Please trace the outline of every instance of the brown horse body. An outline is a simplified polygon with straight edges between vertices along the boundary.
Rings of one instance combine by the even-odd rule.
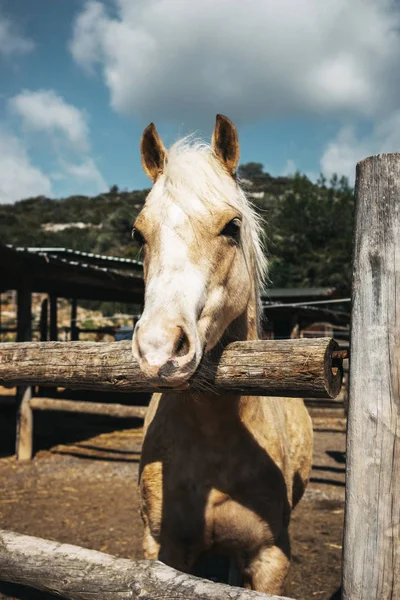
[[[307,411],[301,399],[219,395],[199,384],[200,391],[156,394],[152,398],[146,420],[140,470],[141,510],[145,528],[144,551],[146,558],[158,559],[182,571],[193,572],[196,562],[205,553],[219,553],[232,557],[241,572],[246,586],[259,591],[279,594],[285,590],[290,562],[289,525],[291,511],[300,499],[308,482],[312,456],[312,425]],[[258,289],[256,271],[257,251],[251,231],[245,229],[246,205],[240,214],[243,240],[233,240],[232,214],[224,220],[215,209],[210,212],[212,220],[205,229],[208,233],[217,220],[215,240],[210,233],[205,246],[216,252],[209,272],[203,264],[205,287],[195,298],[195,318],[191,319],[183,304],[177,310],[167,301],[169,292],[165,284],[165,298],[159,298],[158,310],[150,293],[154,293],[154,281],[166,271],[154,266],[160,258],[162,248],[157,247],[157,227],[150,228],[152,202],[149,211],[137,220],[149,245],[145,257],[146,299],[144,314],[135,333],[133,349],[145,374],[162,376],[172,385],[181,386],[193,374],[205,352],[219,351],[232,340],[257,339]],[[214,132],[214,155],[224,158],[226,172],[236,167],[238,152],[231,148],[234,138],[229,120],[224,120],[229,132]],[[159,138],[141,141],[143,159],[147,172],[157,166],[152,176],[157,182],[167,158],[157,163],[157,156],[163,148]],[[193,300],[191,291],[185,298],[185,287],[180,287],[179,293],[187,304]],[[173,291],[174,305],[180,305],[180,297]],[[173,201],[175,223],[183,224],[181,217],[176,221],[176,206]],[[188,248],[197,269],[196,254]],[[147,314],[146,307],[154,305],[156,309]],[[213,304],[207,300],[217,296],[219,301]],[[191,218],[191,227],[195,230],[197,222]],[[178,268],[169,273],[172,280]],[[184,240],[194,240],[189,233]]]

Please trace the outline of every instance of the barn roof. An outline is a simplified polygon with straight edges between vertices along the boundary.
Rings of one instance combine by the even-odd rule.
[[[28,248],[7,246],[0,243],[0,291],[5,291],[11,289],[27,289],[33,292],[37,292],[53,294],[59,297],[111,301],[117,301],[142,304],[143,300],[144,286],[140,262],[132,260],[85,253],[68,249],[50,248]]]

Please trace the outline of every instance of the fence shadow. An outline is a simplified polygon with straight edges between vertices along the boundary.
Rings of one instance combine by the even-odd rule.
[[[0,597],[4,598],[8,598],[18,600],[60,600],[60,596],[42,592],[26,586],[4,582],[0,581]]]
[[[33,415],[34,421],[34,433],[33,437],[34,453],[40,450],[49,450],[54,446],[62,444],[71,444],[83,441],[100,434],[131,428],[138,428],[142,426],[144,420],[136,418],[117,418],[106,416],[77,413],[69,413],[54,411],[34,411]],[[116,403],[130,405],[147,405],[151,394],[134,394],[68,391],[57,396],[61,399],[76,399],[88,401]],[[16,405],[8,404],[0,407],[0,458],[15,455],[16,415]]]
[[[336,462],[344,464],[346,463],[346,453],[343,451],[332,451],[328,450],[327,449],[326,454],[335,460]]]

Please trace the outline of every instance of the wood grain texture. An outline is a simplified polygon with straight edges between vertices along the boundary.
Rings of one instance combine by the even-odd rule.
[[[284,600],[280,597],[246,590],[204,580],[179,572],[158,561],[133,561],[114,557],[100,552],[7,531],[0,530],[0,580],[29,586],[40,590],[57,594],[69,600],[189,600]]]
[[[371,156],[357,165],[356,193],[357,203],[354,260],[351,354],[347,450],[347,474],[343,582],[343,599],[348,600],[387,600],[400,598],[400,154]]]
[[[222,391],[252,395],[262,395],[296,397],[334,398],[339,392],[341,384],[341,370],[332,366],[332,352],[338,348],[337,343],[329,338],[318,339],[274,340],[235,342],[226,347],[218,363],[201,365],[197,372],[181,389],[196,388],[196,381],[206,382],[208,387],[212,386],[216,392]],[[28,343],[0,343],[0,385],[25,385],[58,386],[79,389],[128,392],[155,391],[167,388],[161,379],[150,381],[145,379],[132,355],[130,342],[107,343],[85,342],[32,342]]]

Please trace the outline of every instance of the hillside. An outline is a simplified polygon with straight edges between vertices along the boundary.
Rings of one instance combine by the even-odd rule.
[[[274,177],[264,172],[262,163],[249,163],[240,167],[239,174],[251,201],[255,204],[265,220],[266,225],[267,251],[270,258],[270,280],[275,287],[294,287],[337,286],[348,294],[350,287],[354,198],[346,180],[335,177],[328,183],[322,178],[316,185],[298,173],[293,177]],[[42,197],[26,199],[11,205],[0,205],[0,238],[3,243],[25,246],[66,247],[78,250],[133,258],[137,256],[138,250],[131,238],[132,223],[144,202],[148,191],[121,191],[114,185],[108,193],[94,197],[78,196],[57,200]]]

